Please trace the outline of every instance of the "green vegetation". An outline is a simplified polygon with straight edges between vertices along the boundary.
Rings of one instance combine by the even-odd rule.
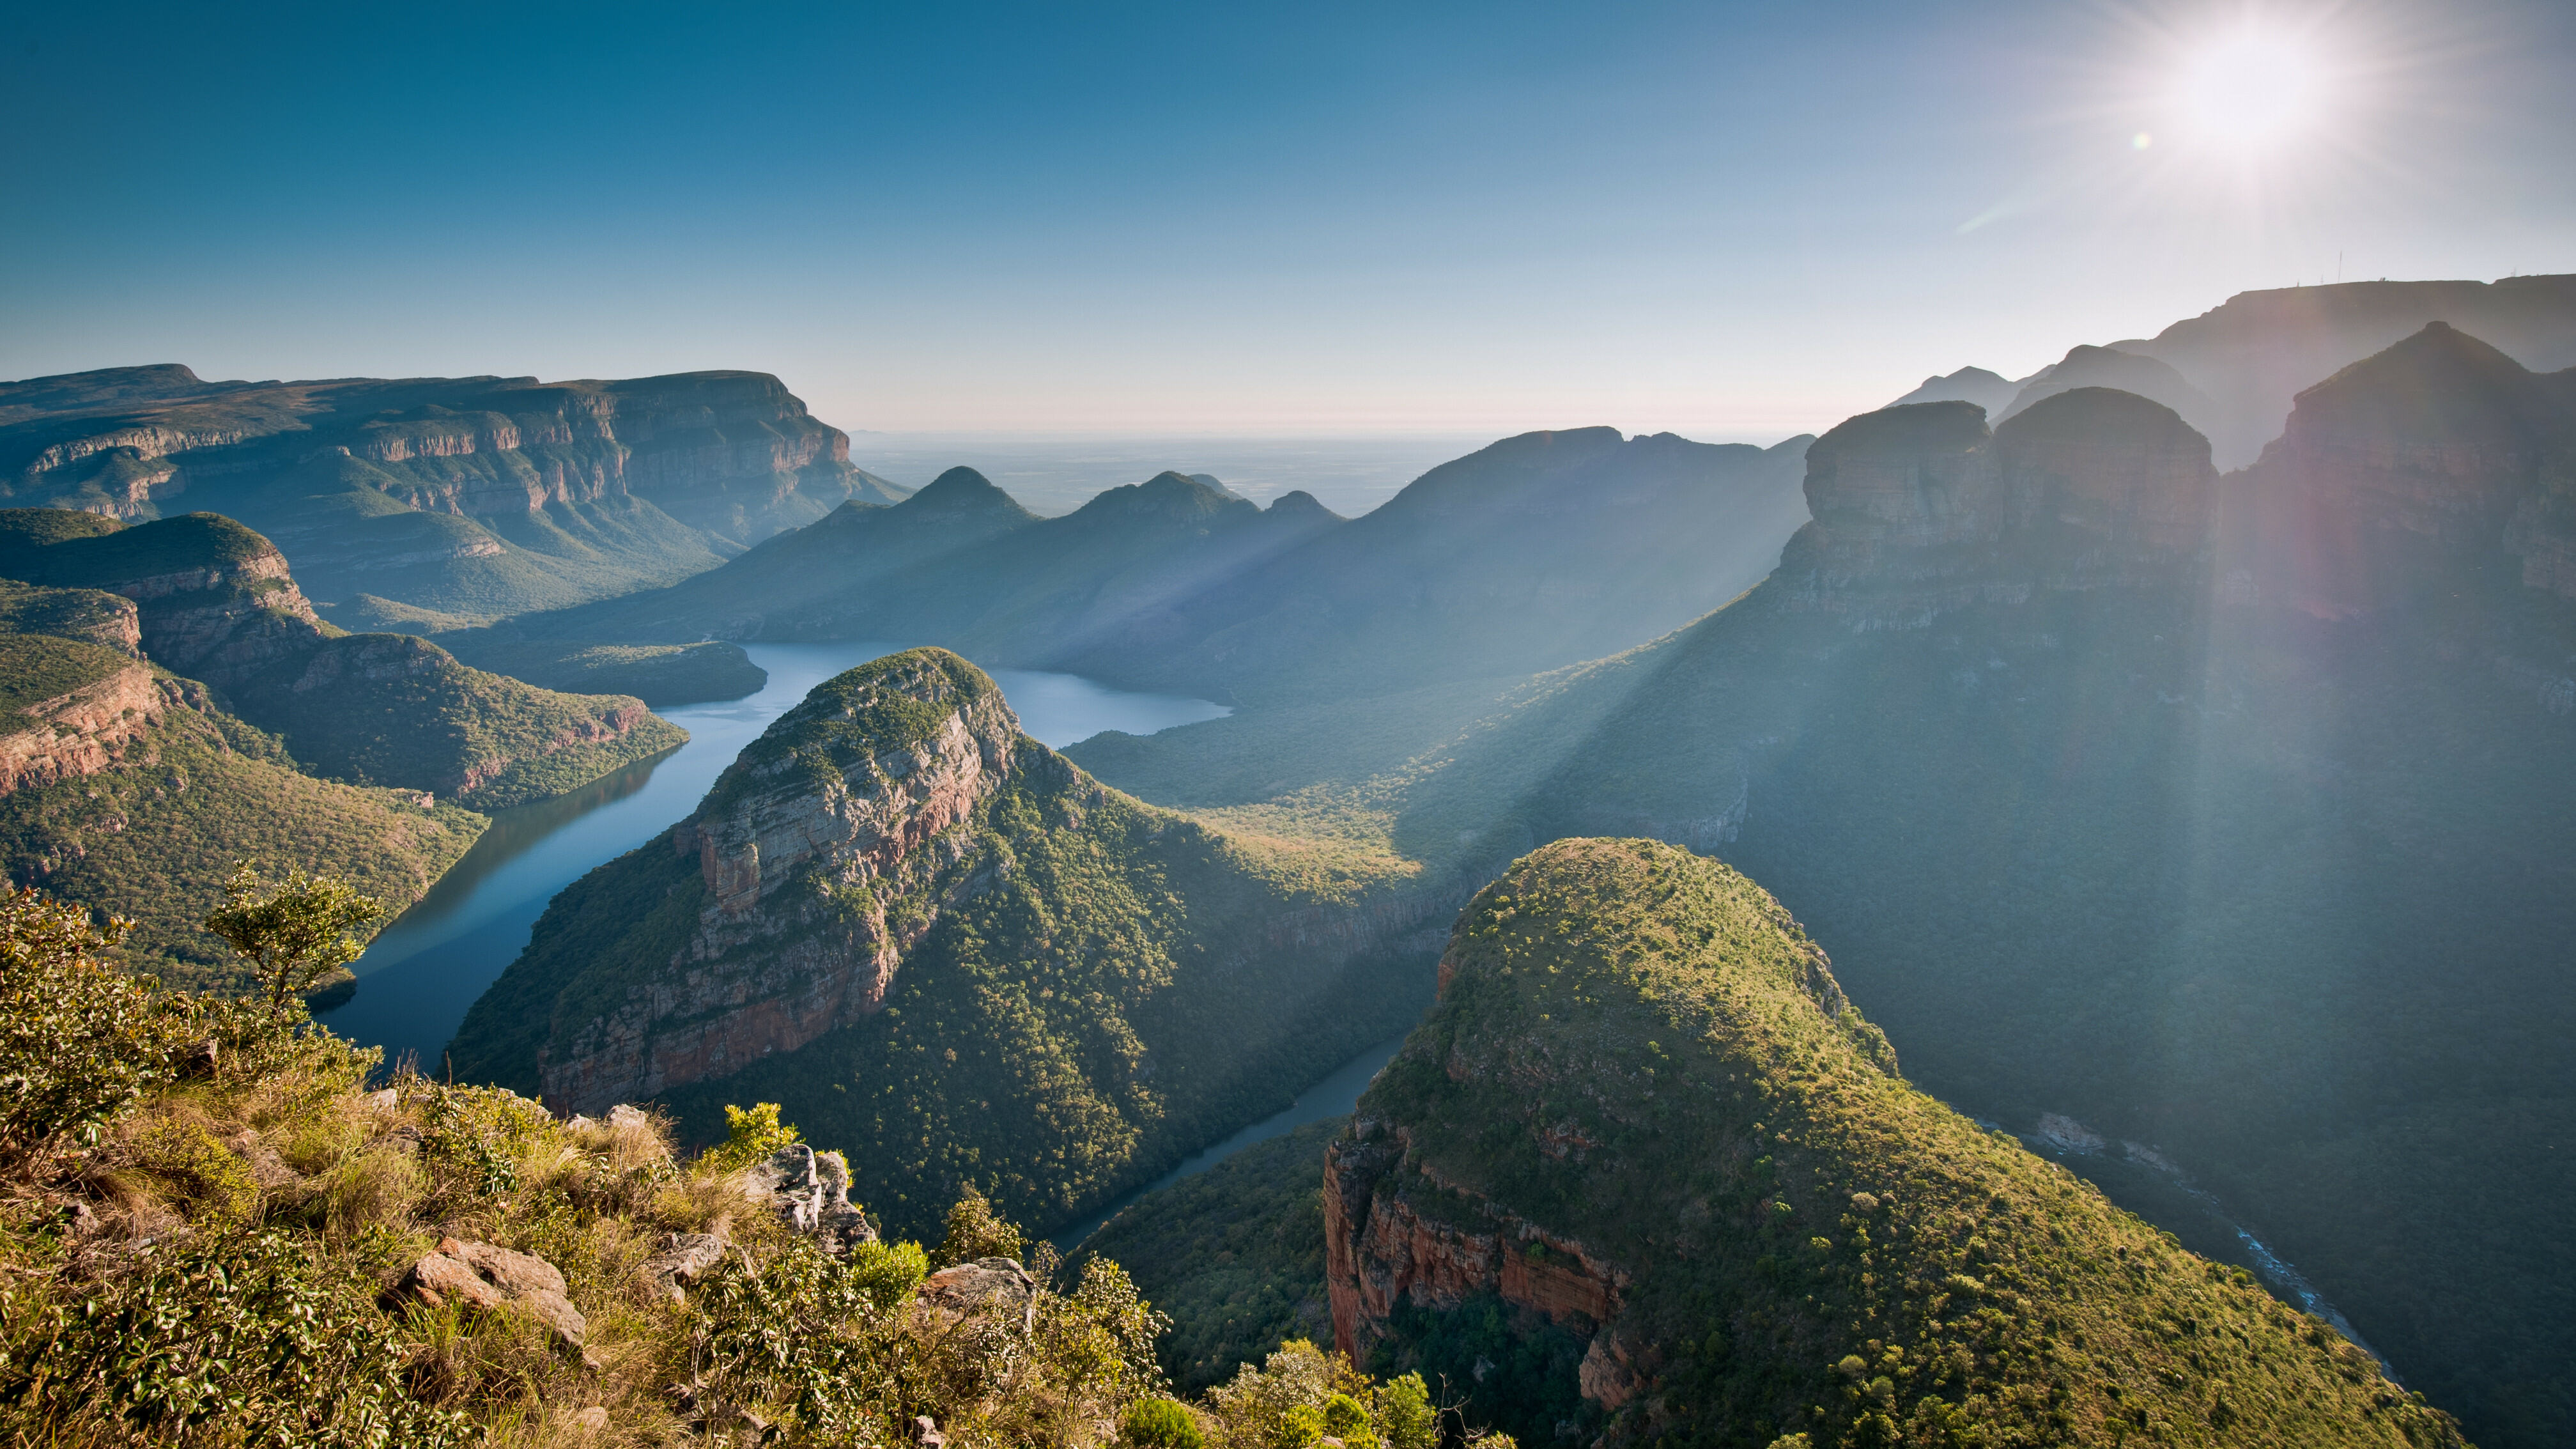
[[[496,641],[469,634],[442,636],[438,641],[465,663],[543,688],[579,694],[619,694],[636,696],[653,707],[744,697],[763,688],[768,675],[736,644],[711,640],[690,644],[626,645],[549,641]]]
[[[98,644],[129,654],[135,649],[136,612],[131,602],[103,591],[84,589],[48,589],[0,578],[0,632],[27,635],[48,635]]]
[[[0,635],[0,722],[0,733],[28,727],[24,713],[29,707],[68,695],[75,690],[140,666],[130,657],[100,645],[41,635]]]
[[[362,952],[365,944],[355,933],[379,923],[386,914],[383,903],[331,878],[313,878],[297,867],[272,889],[261,878],[253,862],[243,860],[225,884],[225,903],[205,918],[204,928],[224,942],[265,994],[272,1017],[285,1018],[290,1001],[342,973]]]
[[[565,695],[459,664],[436,645],[404,635],[360,635],[325,641],[311,654],[294,658],[235,692],[245,717],[282,735],[301,763],[319,774],[360,783],[398,784],[450,794],[479,808],[496,808],[562,794],[623,765],[675,748],[687,739],[686,731],[644,711],[631,697]]]
[[[1070,752],[1106,781],[1224,828],[1336,841],[1367,828],[1384,854],[1434,875],[1489,846],[1579,835],[1655,835],[1722,856],[1775,890],[1825,946],[1922,1085],[1962,1109],[2028,1132],[2044,1112],[2072,1115],[2106,1138],[2106,1157],[2068,1159],[2126,1204],[2199,1243],[2215,1205],[2307,1276],[2403,1374],[2490,1446],[2560,1444],[2576,1431],[2576,1329],[2559,1218],[2576,1185],[2576,1115],[2567,1084],[2576,996],[2559,965],[2576,916],[2560,863],[2576,857],[2576,736],[2568,728],[2576,613],[2547,583],[2550,538],[2567,538],[2570,375],[2533,376],[2439,332],[2303,400],[2356,434],[2302,474],[2283,461],[2219,485],[2211,554],[2156,578],[2081,589],[2032,586],[2084,558],[2030,550],[2010,573],[1886,569],[1874,579],[1834,578],[1811,553],[1723,611],[1647,646],[1440,713],[1433,693],[1265,708],[1139,740],[1094,740]],[[2507,458],[2489,476],[2373,475],[2358,462],[2412,437],[2433,456]],[[2448,495],[2457,511],[2398,525],[2345,510]],[[2300,591],[2313,585],[2366,611],[2334,620]],[[2276,528],[2341,518],[2286,549]]]
[[[9,510],[11,522],[0,530],[0,573],[29,582],[106,589],[115,585],[202,569],[231,567],[265,558],[275,553],[268,540],[242,523],[215,513],[195,512],[164,520],[152,527],[95,529],[52,516],[25,520],[28,511],[57,515],[62,510]]]
[[[488,818],[443,802],[423,809],[416,792],[359,788],[302,775],[277,739],[211,707],[200,692],[180,689],[162,721],[125,747],[115,766],[97,775],[20,789],[0,798],[0,858],[11,878],[93,902],[137,923],[120,956],[131,967],[195,989],[240,991],[254,984],[198,921],[220,902],[231,862],[244,858],[316,860],[388,905],[413,902],[470,847]]]
[[[2265,1293],[2247,1274],[2194,1257],[2066,1172],[1950,1110],[1897,1077],[1883,1037],[1844,1002],[1821,954],[1773,899],[1729,868],[1654,841],[1565,840],[1538,851],[1478,895],[1452,937],[1443,1000],[1361,1102],[1370,1131],[1338,1148],[1343,1171],[1438,1230],[1493,1231],[1496,1220],[1534,1225],[1533,1258],[1579,1240],[1581,1264],[1612,1263],[1625,1273],[1604,1331],[1654,1382],[1608,1422],[1611,1437],[1760,1447],[1793,1432],[1821,1445],[1990,1443],[2459,1444],[2448,1418],[2392,1385],[2366,1353]],[[1439,1371],[1432,1313],[1385,1325],[1376,1362]],[[1558,1312],[1554,1331],[1593,1332],[1581,1314]],[[1504,1427],[1546,1438],[1554,1426],[1524,1419]],[[1563,1353],[1541,1353],[1551,1376],[1572,1370]]]
[[[1401,878],[1308,871],[1102,788],[1016,729],[990,680],[945,650],[918,650],[880,660],[826,682],[720,776],[687,829],[720,832],[738,808],[766,818],[883,799],[951,718],[963,718],[984,769],[1011,767],[961,822],[857,871],[850,850],[791,867],[765,856],[756,913],[739,918],[748,948],[696,946],[709,890],[698,852],[659,839],[576,882],[552,902],[523,955],[471,1010],[449,1054],[459,1076],[538,1092],[540,1060],[572,1062],[603,1032],[659,1029],[650,1003],[671,999],[678,1031],[743,1008],[726,979],[766,993],[768,964],[785,957],[873,980],[883,951],[900,958],[879,1010],[724,1075],[655,1091],[695,1141],[713,1140],[728,1101],[774,1101],[818,1139],[876,1143],[853,1167],[857,1188],[899,1229],[921,1233],[971,1184],[1012,1217],[1052,1228],[1292,1099],[1294,1092],[1413,1017],[1428,987],[1425,953],[1409,942],[1428,912]]]
[[[1082,1251],[1131,1265],[1138,1287],[1171,1321],[1159,1347],[1161,1362],[1175,1385],[1192,1392],[1225,1382],[1244,1364],[1257,1364],[1276,1345],[1295,1338],[1330,1339],[1331,1326],[1325,1294],[1321,1170],[1325,1145],[1349,1123],[1347,1117],[1312,1123],[1240,1151],[1208,1169],[1141,1198],[1115,1215],[1082,1245]]]
[[[889,1442],[927,1415],[958,1443],[1096,1447],[1163,1386],[1149,1351],[1159,1321],[1112,1262],[1089,1261],[1064,1292],[1045,1286],[1056,1264],[1039,1254],[1034,1293],[982,1307],[915,1306],[928,1259],[918,1243],[864,1243],[834,1258],[746,1200],[728,1163],[675,1157],[661,1121],[561,1122],[512,1094],[398,1076],[388,1091],[364,1090],[377,1059],[289,1017],[140,984],[97,963],[113,932],[92,929],[87,911],[19,893],[0,907],[0,1254],[0,1437],[20,1445],[426,1446],[716,1442],[812,1446]],[[427,1274],[437,1252],[521,1254],[484,1305]],[[675,1234],[710,1233],[725,1249],[673,1294],[644,1277]],[[558,1274],[556,1309],[522,1286]]]

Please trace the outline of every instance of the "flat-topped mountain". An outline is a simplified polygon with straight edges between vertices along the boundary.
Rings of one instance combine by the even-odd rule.
[[[1325,1166],[1327,1273],[1337,1343],[1367,1364],[1476,1386],[1474,1411],[1533,1442],[1561,1436],[1567,1420],[1608,1444],[1676,1439],[1760,1449],[1793,1434],[1820,1444],[1980,1442],[2430,1445],[2462,1443],[2455,1425],[2392,1382],[2366,1352],[2267,1294],[2247,1274],[2193,1256],[2068,1173],[1909,1086],[1884,1038],[1845,998],[1822,954],[1777,902],[1725,865],[1652,841],[1564,840],[1539,850],[1485,889],[1460,917],[1440,966],[1441,1001],[1372,1086]]]
[[[651,1095],[699,1136],[721,1132],[723,1104],[775,1100],[800,1124],[878,1145],[852,1165],[865,1199],[893,1222],[929,1221],[968,1182],[1036,1224],[1057,1225],[1287,1101],[1296,1090],[1419,1011],[1428,941],[1455,902],[1400,879],[1267,854],[1107,789],[1026,735],[988,677],[946,650],[919,648],[828,680],[747,749],[677,829],[579,880],[551,903],[525,953],[471,1010],[448,1056],[460,1077],[505,1083],[573,1111]]]
[[[320,599],[342,605],[363,595],[381,601],[357,623],[404,623],[382,601],[454,622],[576,602],[680,578],[854,497],[893,502],[905,491],[848,463],[846,435],[815,420],[774,376],[714,371],[635,380],[540,383],[534,378],[364,379],[256,383],[199,381],[185,366],[160,365],[0,383],[0,495],[17,505],[79,509],[136,521],[194,508],[235,516],[275,540]]]

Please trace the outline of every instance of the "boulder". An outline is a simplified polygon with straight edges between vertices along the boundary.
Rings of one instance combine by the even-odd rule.
[[[1008,1258],[988,1257],[954,1265],[930,1274],[916,1288],[917,1303],[941,1320],[952,1323],[983,1311],[1019,1315],[1024,1329],[1034,1320],[1036,1282],[1020,1263]]]
[[[684,1296],[684,1286],[692,1285],[722,1261],[729,1243],[718,1233],[673,1233],[665,1236],[662,1250],[638,1268],[638,1276],[653,1298],[680,1301]]]
[[[436,1307],[452,1301],[486,1311],[512,1304],[532,1314],[574,1352],[582,1350],[587,1321],[569,1300],[561,1271],[541,1258],[488,1244],[446,1237],[407,1271],[396,1293]]]

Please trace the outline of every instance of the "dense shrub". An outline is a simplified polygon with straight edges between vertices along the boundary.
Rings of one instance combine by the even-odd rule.
[[[80,1300],[57,1299],[22,1319],[14,1296],[0,1294],[13,1329],[7,1360],[0,1364],[0,1402],[48,1419],[47,1410],[80,1409],[161,1441],[215,1428],[236,1442],[290,1449],[430,1449],[467,1441],[463,1418],[424,1405],[405,1392],[405,1353],[394,1327],[373,1304],[374,1285],[317,1262],[304,1246],[278,1233],[143,1246],[141,1270],[125,1280],[98,1284]]]
[[[87,912],[22,889],[0,897],[0,1163],[17,1163],[66,1138],[92,1138],[99,1124],[170,1074],[175,1040],[170,1016],[157,1003],[149,985],[114,975],[89,954],[115,945],[127,928],[121,919],[96,927]]]
[[[1141,1399],[1130,1407],[1121,1422],[1121,1441],[1133,1449],[1203,1449],[1205,1438],[1185,1406],[1168,1399]]]

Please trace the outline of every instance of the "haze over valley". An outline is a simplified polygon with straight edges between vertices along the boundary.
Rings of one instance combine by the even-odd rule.
[[[1780,15],[1735,6],[1283,14],[847,11],[772,18],[636,12],[605,36],[556,7],[475,19],[497,48],[367,15],[36,17],[12,46],[10,193],[52,203],[0,243],[0,710],[0,1431],[23,1445],[1029,1445],[1180,1449],[2562,1444],[2576,1438],[2576,494],[2576,206],[2557,163],[2576,33],[2552,6],[2478,4]],[[69,230],[144,160],[170,170],[153,229]],[[138,100],[74,127],[68,85],[114,58]],[[228,189],[199,176],[215,154],[267,157]]]

